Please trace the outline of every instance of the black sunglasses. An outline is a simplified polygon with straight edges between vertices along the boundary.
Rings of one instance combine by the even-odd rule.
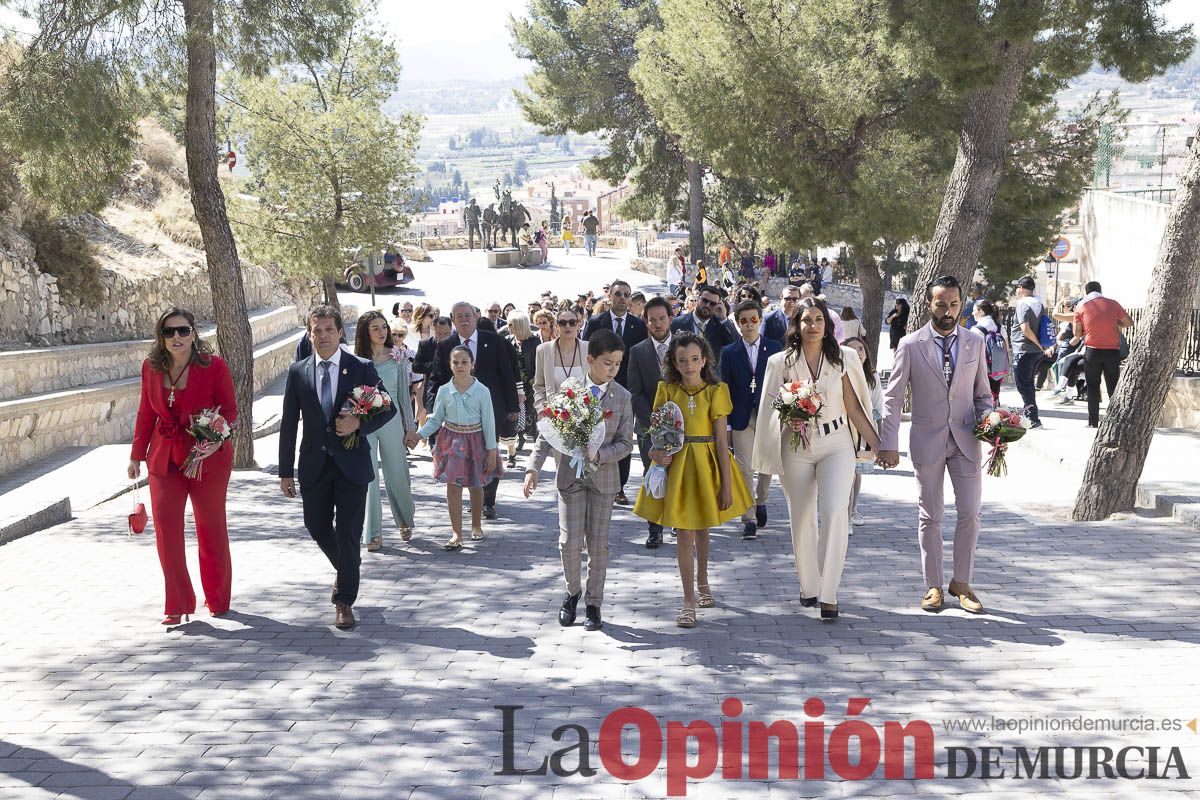
[[[161,329],[164,339],[174,338],[173,336],[186,337],[192,334],[192,327],[187,325],[182,326],[165,326]]]
[[[556,321],[559,326],[568,326],[573,327],[578,325],[578,319],[559,319]]]

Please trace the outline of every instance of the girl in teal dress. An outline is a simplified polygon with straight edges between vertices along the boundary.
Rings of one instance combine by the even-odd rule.
[[[405,436],[416,429],[410,393],[412,368],[404,353],[403,342],[395,348],[387,319],[378,311],[369,311],[358,320],[355,341],[355,354],[373,362],[381,380],[382,387],[391,397],[397,412],[393,419],[377,431],[367,436],[374,465],[380,463],[393,519],[404,542],[411,539],[415,510],[412,497]],[[379,489],[379,467],[368,489],[366,521],[363,530],[363,538],[369,551],[378,551],[382,546],[382,501]]]

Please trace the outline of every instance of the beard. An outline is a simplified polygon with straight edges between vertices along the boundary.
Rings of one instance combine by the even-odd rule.
[[[942,332],[948,332],[953,330],[957,323],[957,318],[951,314],[943,317],[935,317],[932,319],[934,328]]]

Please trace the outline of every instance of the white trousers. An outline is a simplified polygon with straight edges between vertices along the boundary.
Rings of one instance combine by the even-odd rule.
[[[751,465],[756,425],[755,415],[751,415],[747,428],[740,430],[730,430],[735,463],[741,472],[747,488],[753,487],[755,504],[750,506],[742,516],[743,521],[755,521],[756,517],[755,505],[765,505],[768,498],[771,475],[767,473],[759,473],[756,480]]]
[[[802,597],[818,596],[820,602],[835,604],[846,555],[849,533],[848,505],[854,477],[855,455],[848,425],[828,435],[813,435],[808,450],[801,446],[794,452],[790,444],[790,428],[784,428],[781,437],[783,475],[779,477],[787,500],[795,558]],[[817,511],[820,506],[820,527],[818,536]]]

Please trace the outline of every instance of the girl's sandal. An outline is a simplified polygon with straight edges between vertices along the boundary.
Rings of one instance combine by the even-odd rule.
[[[463,546],[461,539],[456,539],[452,538],[442,545],[443,549],[447,551],[454,551],[461,550]]]
[[[682,608],[678,614],[676,622],[679,627],[691,628],[696,626],[696,610],[693,608]]]
[[[482,540],[485,538],[485,534],[481,528],[477,528],[472,530],[470,538],[473,540]]]
[[[711,593],[709,585],[698,585],[698,606],[704,608],[715,607],[715,599]]]
[[[412,537],[412,529],[408,527],[400,527],[400,533],[401,539],[406,542],[410,541]]]

